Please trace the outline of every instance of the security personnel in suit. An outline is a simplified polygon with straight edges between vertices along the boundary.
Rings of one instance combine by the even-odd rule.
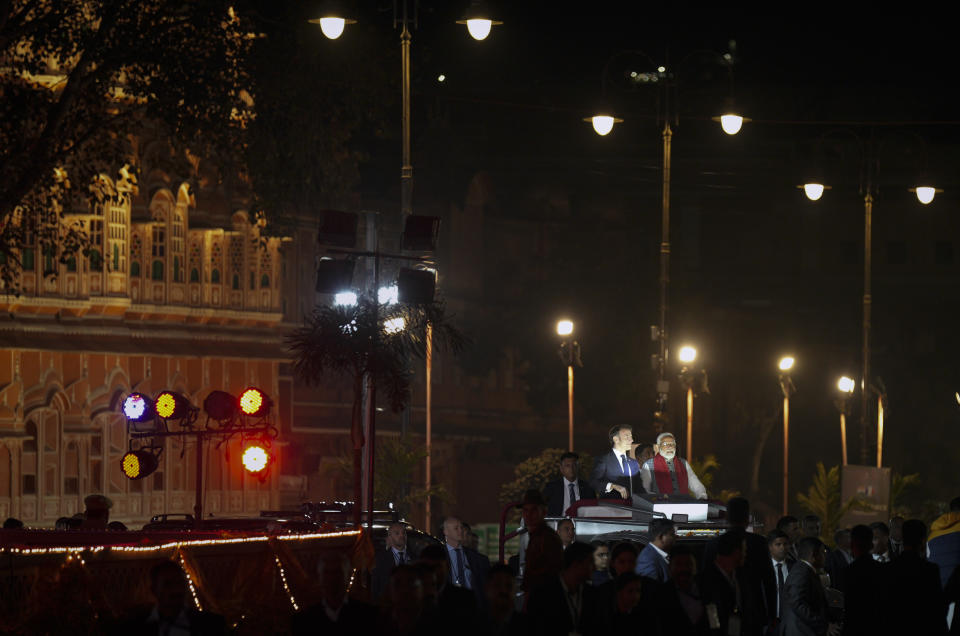
[[[581,499],[596,499],[596,493],[593,487],[586,481],[578,478],[579,470],[579,454],[572,452],[566,452],[561,456],[559,464],[561,476],[547,483],[544,489],[544,497],[547,502],[547,516],[552,517],[558,517],[565,516],[567,509]]]
[[[400,522],[393,522],[388,528],[385,549],[377,552],[371,578],[371,593],[373,601],[379,599],[386,590],[390,576],[394,568],[400,565],[413,562],[416,557],[409,552],[407,541],[406,526]]]
[[[600,497],[630,499],[632,494],[641,494],[645,492],[639,478],[640,467],[637,461],[627,455],[633,443],[632,427],[628,425],[616,425],[609,430],[609,438],[611,450],[598,459],[591,476],[590,484]]]
[[[803,537],[797,544],[798,561],[791,570],[784,584],[781,608],[781,636],[832,636],[839,633],[839,626],[829,622],[827,614],[828,606],[824,590],[819,575],[825,560],[825,545],[816,537]]]

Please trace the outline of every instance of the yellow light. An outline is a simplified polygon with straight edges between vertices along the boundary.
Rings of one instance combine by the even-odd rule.
[[[491,31],[494,22],[490,19],[480,18],[466,19],[466,25],[469,33],[476,41],[481,41],[487,38]]]
[[[329,39],[333,40],[339,38],[345,30],[346,20],[341,17],[334,17],[323,17],[318,19],[323,34]]]
[[[390,319],[389,319],[384,322],[384,331],[388,334],[396,334],[402,332],[405,328],[405,320],[402,316]]]
[[[687,345],[680,348],[678,356],[679,360],[685,364],[689,364],[695,361],[697,355],[697,351],[695,347]]]
[[[598,135],[605,136],[611,132],[617,120],[615,117],[608,115],[597,115],[590,118],[595,131]]]
[[[166,419],[171,417],[176,412],[177,401],[175,396],[169,392],[164,392],[159,395],[155,403],[155,409],[157,414],[162,418]]]
[[[261,446],[249,446],[244,451],[242,457],[242,462],[246,470],[250,472],[255,473],[262,471],[267,465],[269,461],[269,455]]]
[[[926,205],[932,202],[936,193],[936,188],[929,186],[919,186],[915,188],[915,192],[918,199],[922,204]]]
[[[809,200],[816,201],[821,198],[825,189],[825,185],[818,183],[807,183],[802,186],[805,194]]]
[[[837,385],[838,389],[842,392],[847,393],[852,393],[855,388],[855,381],[847,376],[843,376],[838,380]]]
[[[244,391],[241,396],[239,402],[241,410],[245,415],[254,415],[259,412],[263,404],[264,398],[263,394],[259,389],[253,388],[249,388]]]
[[[141,466],[139,458],[135,453],[126,453],[122,460],[122,469],[126,477],[131,479],[135,479],[139,477],[141,472]]]
[[[744,117],[734,114],[725,114],[720,117],[722,130],[729,135],[736,135],[741,129],[744,121]]]
[[[559,320],[556,326],[556,331],[558,335],[565,336],[571,335],[573,333],[574,325],[572,321],[568,320]]]
[[[795,359],[791,356],[786,356],[781,358],[778,365],[780,370],[785,372],[790,370],[794,367]]]

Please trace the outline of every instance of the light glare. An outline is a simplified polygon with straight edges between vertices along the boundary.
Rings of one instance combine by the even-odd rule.
[[[804,192],[808,199],[812,201],[817,201],[822,197],[825,187],[823,184],[817,183],[807,183],[803,185]]]
[[[476,40],[481,41],[488,37],[491,31],[493,23],[491,19],[475,18],[466,20],[467,28],[470,35]]]
[[[685,364],[689,364],[695,361],[697,355],[697,351],[695,347],[687,345],[682,347],[679,351],[678,357],[681,362]]]
[[[780,370],[785,372],[790,370],[794,367],[795,359],[791,356],[786,356],[780,359],[778,366]]]
[[[437,79],[438,79],[438,82],[442,82],[441,83],[445,81],[446,77],[444,74],[440,74]]]
[[[340,292],[334,295],[334,304],[338,306],[353,306],[357,304],[358,298],[356,292]]]
[[[323,17],[319,19],[321,30],[327,38],[333,40],[339,38],[344,32],[346,21],[343,17]]]
[[[405,319],[402,317],[398,317],[389,319],[384,322],[384,331],[388,334],[395,334],[403,331],[405,327]]]
[[[394,286],[384,287],[380,288],[378,292],[378,298],[379,304],[384,305],[394,304],[398,303],[398,288],[395,284]]]
[[[611,132],[615,122],[614,116],[604,115],[596,115],[591,118],[592,124],[595,132],[603,137]]]
[[[743,117],[735,114],[725,114],[720,117],[721,125],[724,132],[729,135],[735,135],[741,130],[743,122]]]
[[[838,389],[842,392],[847,393],[852,393],[855,388],[855,381],[847,376],[843,376],[838,380],[837,385]]]
[[[244,451],[242,457],[242,462],[244,466],[249,472],[256,473],[261,471],[268,465],[269,457],[265,449],[259,446],[249,446]]]
[[[125,399],[123,407],[124,414],[128,419],[135,420],[141,418],[146,410],[146,402],[143,396],[139,394],[131,394]]]
[[[558,335],[565,336],[571,335],[573,332],[574,326],[572,321],[568,320],[559,320],[556,326],[556,331]]]
[[[926,205],[932,202],[936,193],[936,188],[929,186],[920,186],[915,189],[917,198],[922,204]]]

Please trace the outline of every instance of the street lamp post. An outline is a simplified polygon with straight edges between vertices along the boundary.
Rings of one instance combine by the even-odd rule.
[[[563,338],[559,354],[567,369],[568,397],[568,450],[572,452],[574,448],[574,366],[582,366],[580,354],[580,346],[577,340],[572,338],[574,327],[573,322],[567,319],[558,321],[556,328],[556,333]]]
[[[694,399],[694,380],[692,366],[696,359],[697,355],[697,350],[693,347],[688,345],[680,348],[678,355],[679,360],[684,365],[681,371],[681,377],[682,381],[687,388],[686,415],[687,415],[686,426],[686,453],[685,457],[689,461],[693,460],[692,449],[693,415]]]
[[[631,76],[634,80],[656,85],[660,91],[659,100],[658,121],[662,123],[661,239],[659,249],[659,299],[658,324],[654,332],[660,348],[656,357],[657,377],[657,405],[655,419],[658,430],[662,425],[662,418],[666,416],[669,387],[667,377],[669,349],[669,333],[667,327],[670,256],[670,206],[673,128],[677,126],[678,116],[674,97],[677,77],[673,67],[655,64],[649,55],[639,49],[620,52],[609,58],[604,67],[601,78],[603,93],[606,88],[606,81],[611,62],[624,55],[635,55],[651,64],[657,71],[644,73],[632,72]],[[693,51],[674,66],[680,69],[691,57],[706,55],[720,62],[727,69],[730,80],[731,95],[728,99],[728,109],[712,119],[719,122],[724,132],[730,135],[736,135],[748,119],[734,112],[732,107],[733,57],[729,54],[723,55],[713,51]],[[602,136],[609,134],[615,125],[624,121],[609,110],[605,110],[583,120],[591,123],[596,133]]]
[[[863,195],[864,205],[864,252],[861,338],[862,342],[860,414],[860,461],[863,466],[868,464],[868,444],[867,439],[871,364],[872,292],[871,288],[872,270],[872,214],[877,188],[876,177],[879,171],[879,154],[880,146],[872,136],[865,140],[853,130],[844,128],[830,131],[819,138],[818,144],[823,142],[827,136],[837,133],[845,134],[856,140],[860,152],[861,166],[861,177],[860,190]],[[909,190],[915,193],[921,204],[927,205],[933,201],[935,194],[943,191],[924,182]],[[818,201],[830,186],[812,180],[799,186],[810,201]],[[882,416],[882,409],[877,415]],[[882,424],[878,419],[878,427]]]
[[[840,415],[841,446],[842,460],[842,466],[848,465],[847,448],[846,421],[849,399],[855,388],[855,381],[847,376],[843,376],[838,380],[837,385],[840,395],[836,402]]]
[[[783,396],[783,504],[782,513],[785,517],[788,513],[789,503],[788,474],[789,440],[789,398],[796,390],[790,374],[796,360],[791,356],[784,356],[779,362],[778,366],[780,371],[779,382]]]

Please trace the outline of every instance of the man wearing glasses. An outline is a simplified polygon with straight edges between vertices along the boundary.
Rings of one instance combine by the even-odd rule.
[[[644,488],[647,492],[659,495],[678,496],[687,496],[691,495],[697,499],[707,499],[706,489],[698,478],[688,461],[676,456],[676,440],[672,433],[662,433],[657,438],[658,453],[654,458],[647,460],[642,467],[640,477]]]

